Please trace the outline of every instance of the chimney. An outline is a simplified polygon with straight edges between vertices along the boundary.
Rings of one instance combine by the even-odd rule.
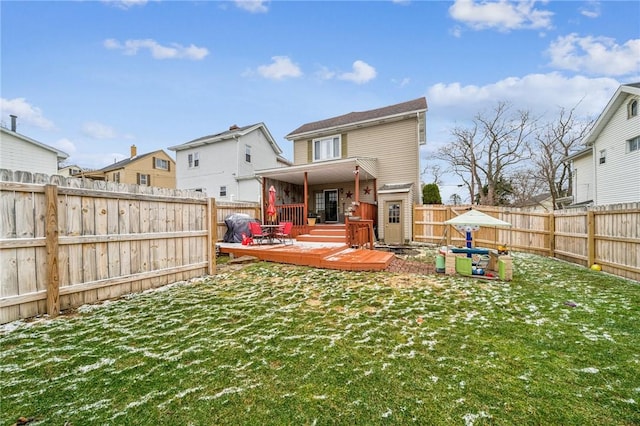
[[[10,115],[11,121],[11,130],[12,132],[16,132],[17,126],[16,122],[17,118],[17,116],[15,115]]]
[[[234,124],[229,127],[229,131],[236,130],[240,128],[235,124]]]
[[[131,153],[131,158],[133,158],[137,156],[137,149],[136,145],[131,145],[130,151]]]

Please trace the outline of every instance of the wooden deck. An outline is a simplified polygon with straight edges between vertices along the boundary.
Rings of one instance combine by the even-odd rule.
[[[220,253],[232,255],[236,257],[245,256],[253,256],[265,261],[308,266],[320,268],[357,271],[380,271],[386,269],[394,257],[394,253],[363,249],[354,249],[347,246],[338,244],[328,245],[297,243],[290,245],[277,244],[244,246],[240,244],[220,243]]]

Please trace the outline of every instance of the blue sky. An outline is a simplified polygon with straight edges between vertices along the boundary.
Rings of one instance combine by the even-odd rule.
[[[640,2],[634,1],[351,1],[205,1],[98,1],[0,2],[1,26],[1,120],[6,127],[10,114],[18,115],[18,132],[68,152],[71,163],[96,169],[127,157],[132,143],[143,153],[165,148],[226,130],[232,123],[241,126],[264,121],[287,158],[292,159],[292,144],[283,137],[302,124],[351,112],[381,107],[426,96],[429,107],[427,115],[427,144],[420,153],[423,159],[451,138],[448,130],[501,101],[509,101],[519,109],[528,109],[537,114],[553,113],[561,106],[571,108],[582,100],[577,111],[585,117],[597,117],[620,84],[640,81]],[[456,180],[445,175],[445,183]]]

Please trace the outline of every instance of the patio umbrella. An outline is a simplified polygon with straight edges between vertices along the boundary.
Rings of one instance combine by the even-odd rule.
[[[276,210],[275,206],[276,198],[276,191],[273,185],[269,188],[269,199],[268,203],[267,212],[266,210],[268,220],[272,222],[276,220]]]

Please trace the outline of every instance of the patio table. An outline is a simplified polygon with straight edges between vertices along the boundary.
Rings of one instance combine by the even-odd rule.
[[[280,228],[281,230],[281,225],[275,224],[260,224],[262,232],[266,235],[266,236],[270,244],[274,244],[272,243],[277,240],[279,244],[283,242],[275,236]]]

